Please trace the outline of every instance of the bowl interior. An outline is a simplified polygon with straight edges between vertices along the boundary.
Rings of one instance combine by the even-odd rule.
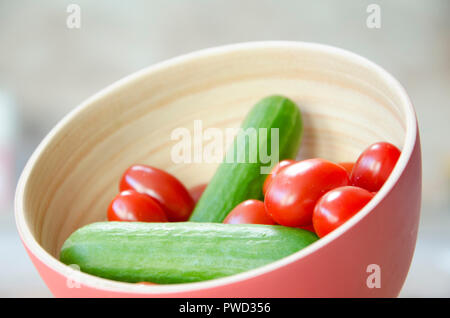
[[[30,160],[23,185],[21,199],[23,217],[31,234],[40,246],[55,258],[65,239],[77,228],[95,221],[106,220],[106,207],[117,192],[119,179],[126,168],[135,163],[149,164],[166,170],[175,175],[188,187],[207,182],[215,171],[216,163],[174,163],[171,157],[171,149],[178,141],[171,138],[172,131],[179,127],[189,128],[193,136],[194,120],[202,120],[203,129],[214,127],[223,129],[237,127],[250,109],[260,98],[273,94],[286,95],[298,104],[303,114],[304,134],[299,158],[321,157],[336,161],[354,161],[364,148],[375,141],[389,141],[402,148],[405,140],[407,111],[398,94],[378,71],[368,66],[366,60],[337,50],[315,45],[272,45],[240,46],[210,50],[182,57],[151,67],[113,85],[90,99],[65,118],[47,137]]]

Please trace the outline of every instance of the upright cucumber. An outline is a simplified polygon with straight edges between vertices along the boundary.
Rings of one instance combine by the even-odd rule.
[[[60,260],[66,264],[77,264],[83,272],[110,279],[128,282],[180,283],[207,280],[235,274],[267,264],[289,255],[317,240],[317,236],[310,231],[275,225],[257,225],[243,224],[235,225],[215,223],[196,223],[192,222],[164,223],[116,222],[99,222],[82,227],[73,233],[63,245],[60,255]]]
[[[263,99],[254,106],[244,121],[236,137],[232,146],[228,151],[224,161],[219,167],[204,192],[190,217],[190,221],[201,222],[222,222],[230,211],[238,204],[248,199],[263,199],[262,187],[268,172],[262,173],[261,167],[271,167],[278,162],[264,162],[264,155],[274,149],[278,150],[278,158],[274,158],[274,153],[268,154],[274,159],[282,160],[287,159],[294,159],[299,149],[302,132],[302,120],[299,108],[290,99],[280,96],[271,96]],[[276,142],[276,135],[272,136],[272,129],[278,129],[278,146]],[[252,131],[256,133],[256,137],[252,135]],[[257,139],[257,145],[254,144]]]

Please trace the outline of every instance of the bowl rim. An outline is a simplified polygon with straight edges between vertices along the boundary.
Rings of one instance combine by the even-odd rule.
[[[63,276],[71,279],[75,277],[78,282],[87,287],[111,292],[120,293],[159,295],[188,292],[221,287],[242,281],[248,280],[285,266],[309,255],[320,249],[349,230],[375,208],[392,189],[405,169],[409,161],[416,143],[417,133],[417,119],[412,103],[404,88],[393,76],[380,66],[364,57],[352,52],[332,46],[318,43],[290,41],[259,41],[232,44],[199,50],[172,58],[149,66],[121,79],[101,90],[80,104],[61,119],[50,131],[37,147],[26,164],[17,184],[14,204],[16,224],[21,240],[30,253],[46,266]],[[406,131],[402,151],[397,163],[388,179],[372,200],[360,211],[338,228],[319,240],[299,251],[284,258],[255,269],[229,276],[206,281],[180,284],[160,285],[151,285],[137,284],[115,281],[80,272],[64,264],[46,251],[37,241],[32,234],[25,217],[24,208],[24,196],[28,178],[33,170],[38,159],[56,134],[67,124],[94,102],[111,93],[122,86],[132,82],[137,81],[151,73],[158,72],[170,67],[179,66],[193,61],[215,56],[244,51],[265,49],[300,49],[332,55],[364,67],[376,74],[397,93],[404,108]]]

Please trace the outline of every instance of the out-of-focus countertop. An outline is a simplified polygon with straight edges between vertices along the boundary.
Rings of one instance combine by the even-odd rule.
[[[353,51],[378,63],[400,80],[410,94],[418,115],[423,151],[423,199],[422,216],[417,247],[410,273],[400,296],[421,297],[450,296],[450,130],[448,122],[450,115],[450,2],[445,0],[427,1],[416,0],[380,1],[288,1],[278,2],[266,0],[237,1],[211,1],[183,0],[171,2],[161,0],[124,2],[102,0],[94,1],[80,0],[75,2],[81,7],[81,29],[73,30],[66,28],[66,2],[40,2],[24,1],[0,1],[0,89],[14,98],[18,119],[15,138],[16,158],[15,179],[38,143],[62,116],[82,101],[107,85],[135,71],[161,60],[198,49],[231,43],[258,40],[290,40],[326,43]],[[7,297],[17,296],[42,297],[51,296],[26,255],[16,231],[11,207],[0,212],[0,255],[7,255],[0,263],[0,296]],[[367,6],[371,3],[379,3],[381,10],[381,29],[366,28]]]

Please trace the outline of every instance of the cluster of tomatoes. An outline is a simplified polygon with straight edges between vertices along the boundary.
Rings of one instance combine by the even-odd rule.
[[[162,170],[146,165],[133,165],[125,171],[120,181],[119,188],[120,192],[111,202],[108,208],[107,216],[109,221],[130,221],[153,222],[175,222],[186,221],[190,216],[195,205],[195,202],[191,195],[184,185],[174,176]]]
[[[309,230],[322,237],[338,227],[363,208],[383,185],[393,169],[400,155],[400,150],[390,143],[380,142],[372,145],[363,151],[355,163],[334,163],[327,160],[318,158],[299,161],[283,160],[276,165],[266,179],[263,186],[264,201],[254,200],[247,200],[238,205],[229,213],[224,222],[228,224],[277,224]],[[108,221],[176,222],[188,220],[196,203],[207,185],[200,185],[189,190],[176,178],[163,170],[144,165],[132,165],[122,176],[119,187],[120,193],[113,199],[108,208]]]
[[[372,145],[363,151],[355,163],[343,163],[337,164],[324,159],[317,158],[300,161],[286,160],[279,162],[268,176],[263,186],[264,202],[257,200],[248,200],[235,207],[228,215],[224,222],[231,223],[277,224],[309,230],[314,232],[321,238],[338,227],[363,208],[373,197],[382,186],[392,171],[400,155],[400,150],[393,145],[385,142],[380,142]]]

